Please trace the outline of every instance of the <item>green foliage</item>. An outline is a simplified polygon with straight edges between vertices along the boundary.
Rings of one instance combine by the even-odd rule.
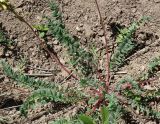
[[[34,25],[33,27],[38,31],[39,35],[41,38],[45,38],[46,36],[47,31],[48,33],[49,27],[48,29],[47,25],[43,24],[41,25]]]
[[[15,81],[17,81],[20,85],[22,84],[26,86],[28,86],[32,88],[39,89],[35,91],[31,94],[31,96],[27,98],[27,99],[24,103],[21,108],[21,113],[24,115],[26,115],[28,110],[29,109],[37,103],[46,103],[50,101],[60,102],[64,102],[65,101],[63,95],[63,93],[58,86],[54,84],[48,83],[45,82],[40,80],[36,80],[33,78],[31,78],[18,72],[14,72],[10,65],[7,63],[3,61],[1,62],[2,64],[3,70],[5,74],[6,75],[11,78]]]
[[[12,41],[7,38],[2,30],[0,28],[0,45],[10,46],[14,43]]]
[[[98,59],[97,51],[93,45],[92,50],[88,51],[81,47],[79,42],[76,38],[72,37],[66,29],[64,24],[62,21],[62,15],[59,11],[58,6],[54,2],[50,3],[52,12],[52,18],[48,18],[48,25],[37,25],[33,27],[39,32],[40,37],[45,38],[46,34],[48,31],[62,44],[66,47],[71,58],[70,62],[77,72],[81,71],[82,75],[80,80],[80,84],[85,87],[93,88],[98,89],[96,93],[97,96],[90,96],[86,98],[88,102],[92,107],[96,100],[101,101],[103,102],[97,105],[101,107],[101,114],[99,111],[94,113],[95,115],[88,116],[83,114],[77,118],[71,119],[62,119],[52,122],[52,124],[112,124],[116,124],[118,120],[121,116],[123,107],[120,102],[116,96],[116,94],[122,95],[129,100],[129,105],[133,108],[135,108],[146,115],[152,117],[160,118],[160,113],[153,110],[148,106],[147,102],[151,99],[155,97],[160,95],[159,90],[149,93],[144,90],[140,86],[137,81],[136,81],[130,77],[122,79],[119,83],[116,84],[116,89],[113,89],[113,93],[111,87],[109,87],[109,93],[102,89],[105,87],[104,82],[97,79],[97,77],[93,78],[93,74],[95,71],[93,67],[95,66]],[[4,74],[20,84],[34,88],[34,90],[31,94],[26,100],[22,106],[20,110],[22,114],[26,116],[29,109],[35,108],[38,103],[44,104],[50,102],[74,103],[83,99],[86,95],[77,89],[64,89],[59,85],[31,78],[17,71],[14,71],[8,63],[2,61],[2,65]],[[130,27],[122,29],[116,39],[117,47],[115,53],[112,55],[110,63],[110,69],[116,71],[123,65],[126,58],[135,48],[137,44],[133,40],[133,36],[138,27],[148,19],[144,18],[139,21],[133,23]],[[148,72],[145,75],[145,80],[153,76],[154,76],[155,72],[159,71],[160,65],[160,58],[157,58],[150,63]],[[0,44],[8,44],[8,40],[4,37],[3,32],[0,32]],[[131,88],[129,89],[126,88],[122,89],[124,84],[130,84]],[[106,102],[108,103],[106,107],[102,106]],[[88,101],[89,97],[91,99]],[[101,96],[104,98],[101,99]]]
[[[1,116],[0,117],[0,124],[8,124],[8,119]]]
[[[86,115],[80,115],[79,118],[83,123],[84,124],[96,124],[91,117],[90,117]]]
[[[124,63],[127,56],[135,49],[136,45],[137,44],[133,42],[133,35],[140,25],[141,24],[145,22],[145,21],[149,19],[147,18],[143,18],[138,22],[136,22],[132,23],[130,27],[129,28],[125,28],[121,30],[120,29],[120,34],[117,36],[116,41],[118,46],[117,47],[114,54],[111,56],[111,60],[110,65],[111,70],[116,71],[118,71],[119,67],[121,67]]]
[[[147,17],[143,17],[140,21],[136,22],[134,22],[131,24],[132,25],[127,28],[125,28],[118,31],[120,32],[116,39],[116,43],[120,43],[125,42],[128,40],[133,40],[133,37],[132,39],[134,32],[135,34],[135,32],[139,27],[140,25],[149,20],[149,18]]]
[[[25,75],[18,72],[14,72],[10,65],[7,63],[3,61],[1,62],[4,73],[6,75],[16,81],[20,84],[22,85],[22,84],[26,86],[28,86],[32,88],[38,89],[39,88],[53,88],[57,87],[56,85],[52,83],[53,84],[49,83],[39,80],[35,80],[35,79]]]
[[[113,93],[109,94],[106,94],[105,96],[105,100],[106,98],[109,102],[108,106],[107,107],[107,108],[109,112],[109,124],[117,124],[117,123],[120,118],[122,114],[122,106],[120,105],[118,100],[115,94]]]
[[[95,115],[92,116],[92,117],[85,115],[83,115],[79,116],[79,118],[83,123],[84,124],[117,124],[118,119],[121,117],[120,111],[122,110],[119,108],[119,104],[117,107],[116,105],[116,109],[110,108],[112,106],[105,107],[107,106],[102,106],[101,109],[101,113],[98,112],[98,115],[93,116]]]
[[[51,122],[48,124],[84,124],[78,119],[73,119],[75,118],[71,119],[73,118],[69,119],[60,119],[53,121],[55,122]]]
[[[109,111],[104,105],[101,110],[102,120],[102,124],[109,124]]]
[[[113,115],[113,111],[109,111],[109,108],[104,106],[102,107],[101,108],[101,113],[98,112],[97,114],[92,116],[91,118],[91,116],[82,114],[75,118],[69,119],[60,119],[55,121],[49,124],[116,124],[116,121],[112,119],[114,118],[112,117],[115,117],[115,115]]]
[[[146,104],[145,105],[142,101],[140,102],[134,101],[136,100],[129,99],[129,103],[133,109],[134,108],[138,110],[137,111],[140,113],[143,113],[143,115],[148,116],[150,118],[159,119],[160,117],[160,112],[158,112],[155,110],[154,110]]]
[[[123,65],[126,58],[134,49],[136,45],[137,44],[133,43],[131,39],[130,40],[126,40],[126,41],[120,43],[117,48],[114,54],[111,58],[110,66],[111,70],[116,71],[118,71],[119,67]]]
[[[156,72],[160,70],[160,57],[156,57],[158,58],[154,58],[149,64],[148,66],[148,70],[146,73],[145,72],[141,78],[141,80],[146,80],[156,75]]]
[[[160,116],[160,112],[158,112],[154,110],[150,107],[149,106],[149,101],[150,101],[160,96],[159,89],[151,91],[149,91],[142,89],[138,83],[139,82],[134,81],[132,78],[128,77],[129,78],[122,79],[117,85],[117,90],[120,90],[122,86],[126,82],[130,84],[131,84],[132,87],[129,89],[124,89],[120,91],[122,92],[120,92],[124,97],[128,99],[129,103],[129,106],[130,104],[131,108],[134,108],[141,113],[142,113],[146,116],[154,118],[158,118],[159,120]],[[154,59],[152,62],[156,60],[158,59]],[[156,63],[155,65],[157,65]]]
[[[84,87],[89,86],[93,87],[98,88],[99,85],[100,87],[103,83],[104,82],[100,82],[98,79],[94,78],[89,78],[85,77],[87,78],[82,78],[79,83],[80,83],[80,85]]]
[[[78,70],[81,70],[82,74],[87,75],[91,74],[93,72],[92,63],[93,55],[82,48],[81,47],[79,41],[78,41],[69,34],[67,30],[66,32],[65,26],[62,21],[62,17],[61,13],[60,13],[57,5],[54,2],[50,3],[52,12],[53,19],[48,19],[49,23],[48,22],[48,27],[51,32],[51,33],[59,42],[65,46],[68,50],[69,55],[72,56],[70,63]]]
[[[51,101],[57,102],[68,103],[74,103],[86,97],[84,93],[83,95],[82,92],[79,92],[78,89],[66,89],[62,88],[62,86],[51,83],[48,83],[44,81],[39,80],[35,80],[35,79],[28,76],[22,74],[16,71],[17,72],[14,72],[10,65],[7,63],[3,61],[1,62],[4,73],[6,75],[11,78],[15,81],[17,81],[20,85],[24,84],[22,85],[28,86],[32,88],[37,89],[28,97],[24,103],[21,108],[21,113],[24,115],[26,115],[28,110],[29,109],[33,107],[38,103],[47,103]]]
[[[143,92],[138,82],[135,81],[132,77],[128,76],[129,77],[126,77],[120,80],[118,84],[117,82],[116,90],[119,90],[117,91],[121,90],[123,84],[127,83],[131,84],[132,87],[135,91],[136,89],[136,92],[140,94],[141,93]]]
[[[28,110],[36,105],[36,103],[43,103],[43,104],[47,103],[51,101],[57,102],[61,102],[65,103],[66,102],[63,94],[62,94],[55,89],[39,89],[35,91],[30,95],[32,96],[29,96],[22,106],[20,110],[22,114],[26,116],[27,114],[27,110]]]

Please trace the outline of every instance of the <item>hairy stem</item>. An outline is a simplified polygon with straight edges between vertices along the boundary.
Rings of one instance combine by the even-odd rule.
[[[34,30],[30,24],[22,17],[16,12],[12,6],[11,4],[8,8],[8,10],[12,12],[16,17],[17,18],[21,21],[25,23],[31,30],[37,38],[38,39],[40,44],[39,44],[41,47],[42,48],[49,54],[51,58],[55,60],[58,65],[65,71],[74,78],[78,80],[78,78],[73,74],[72,73],[72,72],[65,67],[60,61],[58,57],[53,50],[53,52],[52,52],[49,50],[47,46],[41,38],[40,40],[40,38],[36,32]]]
[[[101,14],[97,0],[95,0],[96,5],[98,12],[100,20],[100,23],[102,27],[104,32],[104,36],[106,44],[105,48],[106,46],[106,84],[105,82],[106,86],[106,91],[108,92],[109,87],[110,83],[110,70],[109,66],[110,58],[109,54],[108,41],[106,34],[107,34],[105,28],[104,22]]]

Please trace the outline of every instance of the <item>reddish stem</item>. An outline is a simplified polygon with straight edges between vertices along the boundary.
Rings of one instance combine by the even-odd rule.
[[[96,93],[99,97],[103,97],[103,94],[98,90],[91,88],[92,91],[93,89],[93,93]]]
[[[109,66],[110,58],[109,54],[108,41],[106,34],[107,34],[105,28],[105,27],[101,13],[99,7],[97,0],[95,0],[95,1],[97,8],[100,20],[100,22],[104,32],[104,36],[106,44],[106,84],[105,82],[106,86],[106,91],[108,94],[108,91],[110,83],[110,70]]]
[[[106,82],[103,78],[101,74],[100,75],[99,71],[97,71],[97,75],[100,81],[105,83]]]
[[[75,75],[70,72],[72,71],[70,71],[62,64],[57,56],[54,51],[52,53],[47,47],[47,46],[38,35],[34,30],[30,24],[26,21],[25,20],[23,17],[19,16],[15,10],[14,10],[12,6],[8,6],[10,7],[8,8],[11,12],[15,14],[15,15],[18,19],[26,24],[31,30],[37,38],[39,41],[41,46],[45,51],[49,53],[50,57],[55,60],[57,64],[59,64],[61,68],[74,78],[78,80],[78,79]]]
[[[99,97],[99,99],[95,104],[92,109],[94,111],[95,111],[97,107],[98,109],[104,100],[102,96],[100,99]]]

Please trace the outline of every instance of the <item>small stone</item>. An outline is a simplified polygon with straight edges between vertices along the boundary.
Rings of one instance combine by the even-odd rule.
[[[138,10],[135,8],[134,7],[131,11],[133,12],[131,13],[134,13]]]
[[[23,38],[23,41],[26,41],[27,39],[27,37],[25,35]]]
[[[68,14],[63,14],[63,18],[66,20],[70,19],[69,18]]]
[[[62,50],[62,46],[58,45],[55,46],[55,51],[58,52],[60,52]]]
[[[103,36],[100,38],[99,38],[101,42],[105,45],[106,44],[105,39],[105,37]]]
[[[21,13],[22,12],[22,8],[16,8],[17,13]]]
[[[35,18],[39,21],[42,21],[43,20],[42,16],[38,16]]]
[[[83,27],[83,24],[80,24],[80,27]]]
[[[92,30],[90,25],[85,24],[84,27],[86,37],[89,37],[94,33],[93,30]]]
[[[63,3],[65,6],[69,4],[70,0],[63,0]]]
[[[104,31],[102,30],[101,29],[98,33],[98,36],[103,36],[104,35]]]
[[[8,57],[11,55],[8,53],[6,53],[5,56]]]
[[[86,15],[84,17],[85,20],[88,20],[89,17]]]
[[[9,38],[12,39],[15,37],[12,35],[10,35]]]
[[[59,43],[60,42],[56,39],[53,41],[54,45],[58,45]]]
[[[81,28],[77,26],[76,29],[78,32],[82,32]]]

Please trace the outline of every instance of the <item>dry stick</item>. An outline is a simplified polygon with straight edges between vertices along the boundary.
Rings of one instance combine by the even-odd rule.
[[[106,34],[107,34],[105,28],[104,22],[101,14],[97,0],[95,0],[95,1],[97,8],[100,20],[100,22],[104,32],[104,36],[106,44],[106,91],[108,92],[109,87],[110,83],[110,70],[109,66],[110,58],[109,54],[108,41]]]
[[[32,77],[46,77],[53,76],[53,74],[39,74],[37,73],[33,74],[29,74],[25,73],[24,75]],[[70,76],[71,76],[71,75],[70,74]]]
[[[48,114],[50,112],[44,111],[42,111],[37,113],[33,115],[31,115],[28,119],[28,120],[33,121],[34,121],[42,117],[43,116]]]
[[[18,106],[13,106],[0,109],[0,110],[4,110],[17,108],[21,107],[23,105],[16,105]]]
[[[42,71],[49,71],[47,72],[56,71],[53,69],[47,69],[36,67],[30,66],[32,65],[27,65],[28,68],[33,69],[39,70]]]
[[[50,57],[56,61],[57,63],[58,64],[59,64],[62,69],[66,71],[69,75],[72,74],[71,76],[76,79],[78,80],[78,78],[74,75],[73,75],[71,71],[70,71],[62,64],[57,56],[57,54],[56,56],[54,51],[52,52],[48,49],[46,43],[45,45],[44,41],[41,40],[38,35],[34,30],[30,24],[26,21],[25,20],[23,17],[19,16],[15,10],[14,10],[12,5],[10,5],[8,9],[9,10],[13,13],[14,13],[17,18],[21,21],[25,23],[31,30],[37,38],[39,40],[40,44],[40,45],[45,51],[49,53]]]
[[[49,73],[42,74],[36,73],[31,74],[25,73],[24,74],[25,76],[34,77],[46,77],[53,76],[53,74]],[[7,75],[0,75],[0,76],[4,76],[3,77]],[[71,74],[68,76],[71,76],[72,72]]]

